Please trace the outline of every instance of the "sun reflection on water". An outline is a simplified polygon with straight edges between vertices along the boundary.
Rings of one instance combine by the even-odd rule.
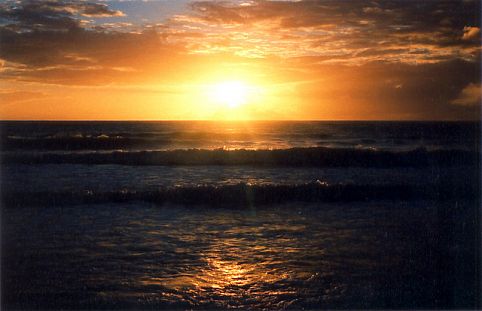
[[[272,283],[288,278],[289,274],[268,269],[263,263],[253,263],[241,262],[236,259],[227,260],[216,257],[206,257],[204,265],[200,268],[194,269],[189,273],[171,277],[148,277],[144,276],[139,282],[144,285],[160,285],[169,288],[178,290],[184,288],[195,288],[201,291],[208,290],[214,290],[221,294],[229,294],[228,287],[231,291],[237,289],[246,289],[257,284]]]
[[[134,286],[139,294],[136,299],[150,299],[169,304],[185,304],[186,306],[208,308],[234,308],[242,306],[249,308],[262,308],[269,306],[278,309],[296,305],[301,297],[310,297],[315,305],[337,297],[330,292],[335,288],[344,288],[342,283],[333,280],[333,271],[334,265],[326,262],[326,249],[319,244],[325,241],[333,248],[333,236],[329,227],[324,229],[314,222],[319,231],[316,240],[304,233],[309,230],[306,216],[302,213],[291,213],[292,219],[287,221],[276,210],[259,210],[254,214],[247,211],[241,213],[220,210],[213,217],[213,212],[200,212],[199,218],[176,215],[176,226],[154,225],[149,229],[144,228],[144,232],[150,232],[149,237],[142,236],[150,245],[143,250],[157,249],[157,252],[149,252],[144,254],[145,261],[136,257],[142,263],[138,268],[138,275],[127,281]],[[129,291],[127,295],[131,296],[133,292]]]
[[[282,249],[274,249],[265,245],[261,245],[251,242],[246,244],[245,239],[233,238],[212,244],[202,255],[201,263],[188,267],[184,273],[161,276],[143,276],[138,282],[144,286],[154,286],[172,291],[188,293],[199,298],[211,295],[218,297],[228,297],[232,299],[242,299],[249,295],[253,297],[262,291],[264,297],[289,294],[289,296],[296,293],[289,288],[277,288],[274,284],[290,279],[290,273],[279,269],[281,261],[273,259],[271,254],[282,252]],[[296,249],[288,249],[289,253],[296,252]]]

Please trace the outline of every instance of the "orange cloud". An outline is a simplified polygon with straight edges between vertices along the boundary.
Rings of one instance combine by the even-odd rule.
[[[465,26],[463,30],[464,34],[463,32],[462,40],[467,40],[480,39],[480,28],[478,27]]]
[[[482,89],[482,85],[478,84],[470,83],[464,88],[463,89],[458,97],[451,102],[456,105],[467,106],[479,106],[481,102]]]

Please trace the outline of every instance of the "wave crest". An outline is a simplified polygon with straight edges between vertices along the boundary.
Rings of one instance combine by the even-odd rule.
[[[3,193],[2,200],[5,206],[42,205],[51,206],[71,204],[112,203],[138,201],[148,202],[157,204],[170,203],[190,205],[207,204],[211,206],[245,206],[271,204],[290,202],[342,202],[376,200],[402,200],[425,199],[437,200],[458,199],[477,199],[478,191],[477,185],[470,184],[456,185],[450,183],[433,185],[428,185],[423,187],[408,185],[379,185],[329,184],[318,181],[309,183],[293,185],[281,185],[277,184],[265,185],[254,185],[243,183],[235,185],[228,185],[216,186],[210,185],[166,187],[153,191],[140,191],[122,190],[105,192],[88,190],[80,191],[48,192],[15,192]]]
[[[417,149],[410,151],[385,151],[366,149],[313,147],[311,148],[300,148],[265,150],[251,150],[241,149],[233,150],[217,149],[213,150],[197,149],[188,149],[165,151],[112,152],[104,153],[93,152],[83,153],[3,153],[2,158],[2,164],[16,163],[21,164],[109,164],[132,165],[163,165],[167,166],[186,165],[230,165],[269,166],[273,167],[282,166],[311,167],[347,167],[351,166],[364,167],[413,167],[463,165],[474,165],[478,163],[479,153],[474,151],[458,150],[435,150]]]

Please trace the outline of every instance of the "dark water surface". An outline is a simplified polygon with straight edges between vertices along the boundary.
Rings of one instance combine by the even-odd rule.
[[[2,306],[7,309],[223,309],[422,308],[476,308],[480,306],[480,200],[479,123],[453,122],[150,122],[0,122],[2,214]]]
[[[215,209],[208,207],[154,206],[140,203],[66,207],[10,209],[3,213],[4,221],[9,224],[4,233],[4,287],[7,293],[3,302],[11,307],[42,308],[123,308],[127,307],[206,308],[370,308],[473,307],[477,296],[474,274],[476,266],[474,249],[476,241],[467,237],[474,234],[473,215],[467,214],[471,203],[461,202],[456,206],[431,202],[413,202],[409,203],[379,202],[350,204],[290,204],[260,208],[232,209]],[[441,212],[456,209],[457,215]]]
[[[71,151],[111,151],[116,150],[131,151],[187,149],[191,148],[212,149],[220,148],[229,149],[283,149],[297,147],[364,148],[374,148],[378,150],[409,150],[417,148],[438,149],[465,149],[470,148],[479,143],[479,122],[358,122],[342,121],[338,122],[302,121],[254,121],[248,122],[238,121],[234,122],[184,121],[146,122],[0,122],[2,145],[4,151],[16,150],[57,151],[65,150]]]

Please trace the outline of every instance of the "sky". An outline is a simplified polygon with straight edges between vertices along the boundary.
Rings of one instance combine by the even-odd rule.
[[[481,86],[481,2],[476,0],[420,1],[263,0],[201,1],[176,0],[58,1],[49,0],[22,1],[0,1],[0,120],[181,120],[204,119],[227,120],[235,119],[326,120],[478,120],[480,116]]]

